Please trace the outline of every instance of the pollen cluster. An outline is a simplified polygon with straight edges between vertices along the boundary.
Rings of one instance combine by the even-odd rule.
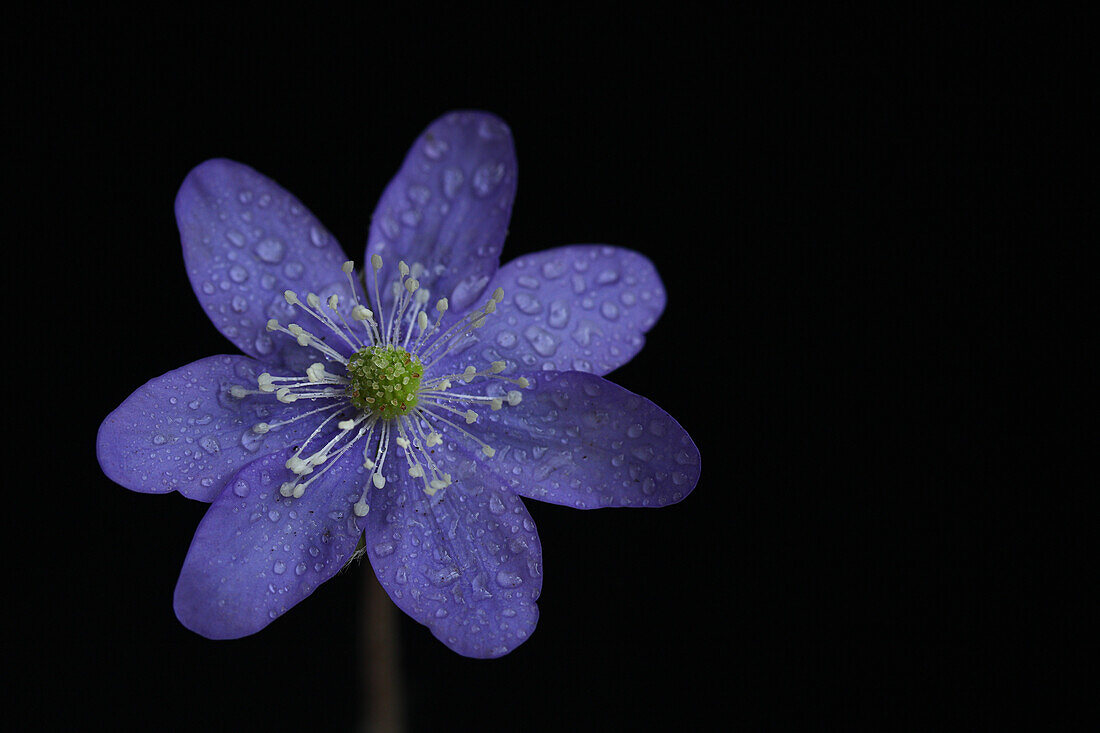
[[[350,382],[345,390],[352,404],[364,411],[377,413],[384,418],[390,418],[407,413],[417,405],[417,393],[423,373],[423,364],[401,347],[391,346],[375,346],[361,349],[350,358],[347,365],[347,375]]]

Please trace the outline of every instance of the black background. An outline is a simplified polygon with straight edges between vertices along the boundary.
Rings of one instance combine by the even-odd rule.
[[[403,615],[398,629],[408,729],[610,730],[810,727],[870,719],[900,727],[1031,706],[1039,680],[1079,684],[1047,650],[1070,635],[1063,620],[1025,592],[1053,547],[1037,535],[1027,492],[1006,480],[1026,458],[1013,449],[1026,340],[1036,336],[1050,359],[1073,357],[1056,324],[1037,320],[1038,289],[1059,285],[1060,269],[1031,249],[1037,229],[1055,239],[1064,214],[1083,208],[1083,196],[1055,175],[1018,200],[1015,182],[1037,175],[1073,120],[1045,110],[1061,88],[1032,63],[1041,44],[1078,38],[1072,26],[1057,33],[1028,17],[721,16],[675,5],[662,10],[463,10],[464,15],[345,9],[337,13],[201,10],[169,16],[51,11],[26,20],[13,42],[11,168],[29,200],[10,214],[34,230],[9,246],[28,259],[13,268],[34,292],[8,313],[53,325],[31,329],[20,363],[45,367],[46,383],[11,373],[9,390],[35,392],[35,436],[20,459],[35,469],[21,552],[8,558],[32,575],[11,595],[21,621],[23,704],[44,728],[67,719],[146,729],[349,730],[360,724],[364,698],[363,567],[337,577],[269,628],[242,641],[210,642],[182,628],[171,610],[176,575],[205,506],[180,497],[131,494],[102,476],[94,459],[94,433],[103,417],[147,379],[210,354],[234,352],[200,311],[184,272],[171,204],[190,167],[220,155],[248,163],[297,195],[359,261],[375,201],[423,127],[449,109],[488,109],[510,123],[520,165],[518,194],[503,259],[569,242],[606,242],[639,250],[656,263],[670,304],[638,357],[608,378],[668,409],[694,437],[704,459],[700,485],[682,504],[657,511],[577,511],[531,502],[546,559],[537,633],[503,660],[458,658]]]

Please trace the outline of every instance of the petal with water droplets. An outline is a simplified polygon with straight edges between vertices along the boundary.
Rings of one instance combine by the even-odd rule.
[[[663,311],[666,301],[664,287],[651,261],[634,251],[602,245],[572,245],[525,255],[504,265],[487,288],[490,292],[502,286],[505,299],[474,335],[482,346],[479,350],[487,360],[503,360],[519,370],[550,369],[561,371],[582,371],[603,375],[628,362],[644,346],[644,334],[654,325]]]
[[[495,448],[496,455],[484,463],[518,493],[538,500],[584,509],[621,506],[658,507],[678,502],[694,489],[700,474],[700,453],[686,431],[670,416],[650,401],[587,372],[529,372],[530,388],[521,390],[522,403],[493,412],[486,411],[476,426],[476,435]]]
[[[336,240],[299,201],[275,182],[243,164],[221,158],[203,162],[187,175],[177,196],[175,207],[187,272],[198,299],[217,328],[243,352],[270,363],[288,366],[297,370],[320,358],[314,351],[300,347],[292,337],[265,329],[270,317],[283,323],[296,322],[308,330],[318,329],[332,346],[350,354],[347,346],[301,310],[288,305],[282,293],[289,289],[304,297],[307,292],[315,292],[324,300],[338,294],[345,317],[352,307],[351,291],[340,265],[347,259]]]
[[[227,479],[246,463],[301,440],[315,428],[322,418],[306,418],[259,435],[252,428],[259,422],[273,423],[288,420],[315,407],[304,401],[288,405],[276,401],[269,395],[248,395],[242,398],[232,397],[230,387],[237,385],[256,390],[256,377],[267,368],[258,362],[241,356],[217,356],[205,358],[149,381],[130,396],[101,423],[97,438],[97,455],[105,475],[130,490],[151,493],[166,493],[175,490],[192,499],[210,502],[222,492]]]
[[[432,122],[412,146],[399,172],[386,188],[375,209],[366,250],[368,263],[371,255],[380,254],[385,262],[378,281],[383,288],[397,276],[397,262],[403,259],[411,268],[416,262],[428,268],[417,277],[433,298],[447,297],[450,302],[449,319],[462,314],[474,305],[497,269],[516,190],[517,165],[511,134],[505,122],[486,112],[452,112]],[[388,303],[388,290],[382,299]]]
[[[282,497],[279,487],[294,476],[284,465],[291,448],[251,462],[230,479],[225,489],[210,507],[196,531],[175,590],[174,603],[178,619],[191,630],[211,639],[239,638],[259,631],[334,575],[348,562],[362,533],[352,507],[366,478],[359,454],[350,450],[312,484],[300,499]]]
[[[472,462],[467,471],[455,475],[455,483],[428,497],[418,481],[395,475],[388,481],[367,517],[366,550],[380,582],[395,603],[418,622],[427,626],[445,645],[462,655],[479,658],[498,657],[515,649],[531,635],[539,618],[536,602],[542,587],[541,547],[534,524],[521,499],[506,488],[501,480]]]

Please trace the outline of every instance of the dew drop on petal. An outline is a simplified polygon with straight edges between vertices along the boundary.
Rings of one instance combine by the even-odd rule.
[[[276,264],[282,261],[285,254],[285,245],[281,240],[269,237],[260,241],[255,247],[254,251],[257,257],[264,262],[271,264]]]

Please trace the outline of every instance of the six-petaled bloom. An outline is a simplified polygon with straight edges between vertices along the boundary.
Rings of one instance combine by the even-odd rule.
[[[695,487],[701,466],[696,446],[674,419],[653,404],[600,377],[634,356],[665,306],[664,290],[651,262],[634,252],[608,246],[574,245],[523,256],[497,269],[516,188],[516,163],[510,131],[492,114],[458,111],[435,121],[417,140],[374,211],[361,279],[330,233],[290,194],[254,170],[226,159],[204,162],[187,175],[175,203],[185,262],[195,293],[217,328],[248,356],[211,356],[154,379],[131,395],[102,423],[97,440],[98,457],[107,476],[133,491],[176,492],[211,504],[194,537],[175,590],[175,613],[185,626],[210,639],[236,638],[259,631],[347,564],[361,540],[379,581],[397,605],[460,655],[498,657],[524,642],[536,625],[542,578],[541,546],[521,496],[584,509],[610,506],[659,507],[679,501]]]

